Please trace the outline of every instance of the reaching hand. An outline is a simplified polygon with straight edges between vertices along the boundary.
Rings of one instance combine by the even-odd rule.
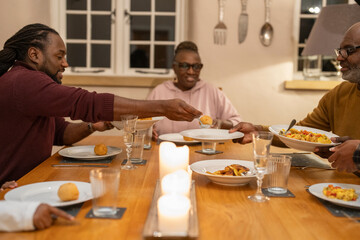
[[[8,188],[12,189],[17,187],[19,185],[14,181],[7,181],[9,182],[5,182],[2,186],[1,185],[0,192]]]
[[[115,127],[109,122],[107,121],[105,122],[101,122],[93,123],[92,126],[94,131],[104,131],[109,130]]]
[[[244,137],[239,139],[234,139],[233,142],[236,143],[236,142],[239,143],[244,144],[252,142],[252,138],[251,133],[254,132],[258,131],[257,127],[250,123],[246,122],[241,122],[235,126],[231,129],[230,128],[229,133],[232,133],[236,131],[240,131],[240,132],[244,133]]]
[[[333,151],[328,150],[331,148],[327,147],[316,147],[314,151],[314,153],[323,158],[328,158],[332,156],[333,155]],[[351,138],[347,136],[342,136],[344,137],[332,137],[331,140],[332,142],[337,143],[342,143],[350,139],[352,139]]]
[[[339,171],[354,172],[358,169],[357,168],[353,160],[353,156],[354,152],[359,144],[360,144],[360,140],[347,140],[342,144],[337,146],[330,149],[331,152],[335,152],[333,154],[328,160],[331,164],[331,166],[335,168]]]
[[[47,204],[40,204],[36,210],[33,217],[33,223],[36,229],[44,229],[51,226],[53,222],[54,218],[53,216],[57,217],[61,217],[68,220],[73,221],[74,217],[61,210],[51,206]]]
[[[164,108],[164,113],[167,118],[171,120],[180,121],[191,121],[195,118],[200,117],[203,113],[199,111],[184,101],[179,99],[171,99],[169,100],[163,100],[164,102],[163,106]]]

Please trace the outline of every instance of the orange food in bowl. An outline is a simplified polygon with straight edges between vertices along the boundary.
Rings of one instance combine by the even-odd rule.
[[[95,144],[94,151],[96,155],[106,155],[107,153],[107,149],[106,145],[102,144],[97,144],[96,146]]]
[[[213,121],[213,120],[210,116],[206,115],[204,115],[200,117],[200,121],[203,123],[201,124],[212,125]]]
[[[79,196],[79,191],[76,185],[77,184],[71,183],[65,183],[60,186],[57,193],[61,201],[68,201],[77,200]]]
[[[183,139],[186,141],[193,141],[193,138],[188,137],[184,136],[183,135]]]

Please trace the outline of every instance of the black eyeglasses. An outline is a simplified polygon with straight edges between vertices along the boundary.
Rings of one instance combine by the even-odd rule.
[[[360,46],[351,46],[353,47],[341,48],[334,49],[337,56],[341,56],[345,59],[350,55],[354,53],[359,47],[360,49]]]
[[[199,63],[191,64],[184,62],[181,63],[174,61],[174,64],[178,64],[176,65],[182,70],[189,70],[190,68],[190,66],[193,70],[194,71],[200,71],[202,69],[203,65],[204,64]]]

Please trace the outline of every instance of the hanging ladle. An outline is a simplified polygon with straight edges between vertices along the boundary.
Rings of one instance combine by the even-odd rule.
[[[261,43],[265,46],[269,46],[271,44],[273,36],[273,28],[271,24],[270,23],[270,4],[269,0],[264,0],[265,2],[265,23],[262,27],[259,35]]]

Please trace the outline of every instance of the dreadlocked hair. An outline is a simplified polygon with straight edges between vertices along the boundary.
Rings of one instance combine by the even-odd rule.
[[[190,51],[194,52],[198,54],[198,48],[196,44],[194,42],[190,41],[184,41],[180,43],[179,44],[176,48],[175,51],[174,58],[174,60],[176,56],[179,52],[184,51]]]
[[[47,37],[50,32],[59,35],[55,30],[47,26],[42,24],[37,23],[35,24],[31,24],[26,26],[21,29],[5,42],[3,49],[0,52],[0,76],[7,72],[9,68],[13,65],[16,60],[23,61],[25,60],[29,47],[34,47],[38,48],[42,51],[44,50],[45,44]]]

